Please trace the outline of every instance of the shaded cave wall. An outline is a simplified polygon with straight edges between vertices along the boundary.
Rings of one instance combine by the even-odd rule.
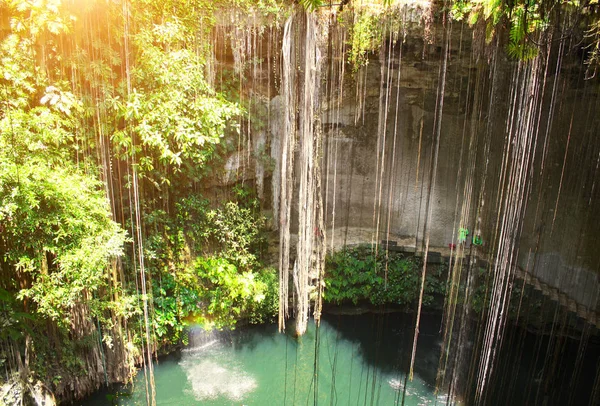
[[[441,79],[442,41],[443,28],[439,20],[427,26],[416,12],[404,24],[404,29],[391,50],[385,45],[382,49],[390,56],[382,59],[377,50],[369,54],[367,65],[355,73],[347,63],[342,84],[335,77],[329,88],[324,74],[321,123],[324,136],[322,160],[327,249],[337,249],[345,245],[390,240],[422,251],[432,153],[438,87]],[[515,263],[592,313],[598,311],[599,261],[595,245],[600,235],[600,198],[596,182],[600,144],[596,135],[599,129],[598,105],[599,85],[597,79],[585,80],[581,56],[566,49],[561,65],[556,63],[557,45],[552,45],[547,63],[545,86],[539,130],[535,135],[534,157],[527,176],[529,192]],[[449,254],[449,244],[457,244],[461,208],[466,199],[471,199],[470,208],[464,219],[472,237],[475,232],[483,241],[478,254],[489,263],[494,260],[498,218],[502,215],[500,201],[503,197],[502,170],[505,150],[515,141],[507,136],[507,116],[511,100],[511,81],[518,63],[506,57],[502,44],[486,43],[477,30],[455,22],[451,29],[437,174],[431,196],[430,241],[432,250]],[[279,88],[281,81],[281,26],[272,25],[262,33],[254,26],[244,31],[255,45],[253,57],[262,61],[248,64],[242,87],[242,103],[262,105],[259,113],[242,121],[242,139],[236,151],[226,159],[224,173],[214,186],[253,181],[259,192],[273,229],[277,229],[277,197],[280,181],[278,173],[282,102]],[[217,70],[235,69],[236,59],[230,26],[219,27],[215,65]],[[385,132],[380,131],[380,92],[388,90]],[[339,65],[339,56],[325,53],[322,69]],[[340,36],[332,36],[330,49],[341,48]],[[261,120],[260,130],[252,130],[252,120]],[[249,52],[245,62],[253,60]],[[298,217],[296,207],[291,217]]]

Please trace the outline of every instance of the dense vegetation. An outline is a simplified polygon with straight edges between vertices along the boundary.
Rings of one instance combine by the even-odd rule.
[[[63,399],[77,397],[98,387],[98,382],[129,380],[137,365],[158,352],[186,342],[185,324],[192,321],[215,327],[233,326],[240,321],[256,323],[269,321],[277,311],[277,272],[266,264],[264,253],[267,227],[259,199],[251,186],[238,185],[214,199],[210,187],[221,177],[222,159],[237,148],[244,128],[265,126],[259,118],[262,106],[252,106],[245,98],[241,72],[225,72],[214,84],[209,79],[213,54],[211,34],[216,23],[215,10],[231,7],[243,12],[253,9],[279,20],[288,11],[276,0],[138,0],[120,1],[0,0],[0,370],[15,392],[24,393],[38,380]],[[398,255],[351,250],[339,252],[329,258],[326,302],[410,305],[418,298],[420,262]],[[511,25],[512,54],[523,57],[530,55],[530,37],[541,30],[549,17],[543,12],[550,2],[483,2],[458,2],[452,12],[473,22],[483,15],[491,37],[496,26]],[[364,9],[346,22],[351,30],[349,63],[359,67],[378,45],[383,34],[378,15]],[[597,0],[565,4],[585,11],[585,18],[570,23],[585,26],[589,43],[588,62],[591,68],[597,63],[600,26],[597,21]],[[445,290],[441,268],[430,273],[425,290],[425,305]],[[325,1],[300,0],[307,9],[319,8]],[[396,2],[378,1],[379,10]]]
[[[588,75],[594,75],[599,62],[600,30],[598,0],[580,0],[559,2],[553,1],[543,1],[519,0],[506,2],[497,0],[476,1],[468,0],[459,0],[452,3],[452,15],[454,19],[459,20],[465,19],[472,25],[477,25],[484,33],[485,40],[489,42],[498,34],[505,37],[507,55],[515,59],[532,59],[541,50],[558,41],[571,37],[580,37],[587,51],[585,62],[588,66]]]
[[[216,92],[205,79],[214,9],[230,2],[131,1],[127,2],[66,2],[48,0],[31,2],[0,1],[0,313],[0,367],[10,382],[1,402],[17,401],[40,380],[61,398],[76,397],[108,381],[129,379],[137,364],[159,349],[186,342],[185,321],[193,321],[216,327],[233,326],[240,320],[262,322],[270,320],[277,308],[277,283],[274,270],[263,264],[265,220],[251,188],[240,186],[219,201],[206,200],[206,187],[221,175],[211,163],[235,148],[243,107]],[[264,2],[260,7],[274,7],[274,2]],[[104,371],[99,378],[89,371]],[[75,376],[80,384],[72,387]]]
[[[327,256],[326,267],[326,288],[324,294],[325,303],[342,304],[367,304],[375,306],[386,306],[409,310],[414,310],[418,301],[420,289],[422,262],[422,258],[395,252],[390,252],[380,249],[374,253],[370,247],[347,248]],[[443,304],[443,297],[445,290],[445,272],[446,268],[443,264],[429,267],[423,299],[424,306],[441,308]]]

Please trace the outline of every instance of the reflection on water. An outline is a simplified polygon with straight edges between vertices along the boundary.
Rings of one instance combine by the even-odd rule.
[[[275,325],[252,327],[229,332],[205,332],[196,328],[191,332],[190,347],[157,363],[155,369],[157,401],[158,405],[299,405],[312,404],[353,405],[372,404],[388,405],[401,404],[404,395],[404,405],[424,405],[444,402],[444,396],[434,396],[435,375],[439,356],[439,318],[428,318],[421,329],[423,340],[419,347],[415,377],[404,392],[405,375],[412,336],[412,315],[364,315],[360,316],[327,316],[318,331],[312,324],[306,335],[300,338],[278,333]],[[114,402],[120,405],[132,405],[145,404],[145,388],[142,372],[135,379],[133,389],[122,390]],[[92,405],[108,404],[107,397],[116,393],[100,392],[81,404]]]
[[[240,401],[255,389],[257,385],[256,380],[251,376],[239,368],[234,366],[229,365],[225,366],[212,360],[207,360],[203,359],[203,354],[197,353],[196,357],[187,358],[179,363],[185,372],[192,389],[193,394],[196,400],[202,401],[211,400],[222,398],[234,401]]]
[[[414,381],[404,380],[412,348],[414,315],[390,314],[389,315],[325,316],[318,334],[312,322],[305,336],[300,338],[278,333],[275,325],[257,326],[230,331],[205,332],[198,328],[193,329],[188,348],[164,358],[155,364],[157,405],[245,405],[268,406],[321,404],[345,406],[374,405],[447,405],[444,390],[435,395],[435,383],[441,348],[440,317],[424,315],[421,324]],[[591,340],[582,354],[579,341],[563,338],[557,341],[548,336],[533,335],[520,328],[509,326],[504,346],[498,350],[499,366],[488,397],[493,404],[528,405],[533,404],[566,405],[590,404],[590,395],[593,390],[600,350],[597,340]],[[101,391],[76,405],[146,405],[144,374],[140,372],[134,381],[134,385],[117,391]],[[554,341],[561,343],[559,352],[547,350]],[[574,364],[580,355],[581,361],[580,370]],[[477,365],[477,360],[468,360],[468,366]],[[559,367],[549,365],[553,359]]]

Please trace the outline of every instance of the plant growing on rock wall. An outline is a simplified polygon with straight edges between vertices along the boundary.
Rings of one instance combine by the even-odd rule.
[[[322,6],[324,2],[324,0],[299,0],[300,4],[308,11],[313,11]]]
[[[213,232],[213,236],[220,246],[221,255],[234,263],[241,269],[249,269],[257,264],[256,249],[261,243],[261,230],[264,226],[265,220],[263,216],[255,217],[249,208],[240,208],[239,203],[229,202],[221,208],[209,211],[207,215],[207,219],[215,228]]]
[[[197,321],[208,326],[223,327],[233,327],[239,319],[246,319],[256,322],[262,322],[273,318],[277,309],[276,303],[278,299],[276,274],[271,268],[259,271],[248,271],[242,272],[225,258],[213,257],[197,258],[194,266],[202,287],[202,293],[200,299],[203,311],[197,312]]]
[[[590,51],[587,58],[587,64],[593,67],[598,64],[597,54],[594,50],[598,48],[600,37],[594,34],[600,17],[597,0],[580,0],[560,2],[549,2],[534,0],[518,0],[509,2],[494,0],[475,1],[471,0],[460,0],[453,3],[452,8],[453,19],[460,20],[466,19],[470,25],[474,25],[479,21],[483,21],[486,41],[490,42],[498,32],[504,29],[508,29],[508,38],[506,49],[508,56],[514,59],[527,60],[534,58],[538,53],[540,48],[549,45],[554,41],[570,37],[578,30],[587,31],[587,40]],[[552,25],[552,21],[560,21],[560,25]]]
[[[147,240],[146,255],[149,270],[154,275],[153,306],[154,310],[153,329],[158,342],[164,345],[185,344],[187,339],[187,325],[193,321],[217,327],[232,327],[240,320],[257,323],[271,320],[277,309],[277,282],[275,270],[265,267],[261,262],[260,251],[263,240],[265,218],[260,213],[258,202],[250,188],[238,186],[234,188],[235,200],[216,207],[211,207],[208,201],[198,194],[182,198],[175,204],[176,216],[169,216],[163,211],[158,210],[147,215],[145,223],[149,229],[163,230],[162,234],[157,232]]]
[[[587,47],[589,53],[586,63],[588,67],[586,74],[588,78],[596,77],[595,76],[600,65],[600,19],[592,23],[589,29],[586,33],[586,36],[590,43]]]
[[[388,35],[392,35],[399,30],[402,20],[399,15],[402,6],[401,2],[390,0],[376,0],[364,3],[359,1],[353,1],[349,2],[349,6],[342,11],[339,21],[348,28],[350,35],[349,43],[348,60],[354,72],[358,71],[362,67],[368,64],[369,53],[375,52],[381,48],[384,38]]]
[[[382,42],[383,28],[379,16],[369,9],[358,10],[351,28],[351,48],[349,56],[349,62],[355,71],[368,63],[368,53],[378,48]]]
[[[373,305],[398,305],[406,308],[415,303],[419,296],[421,260],[415,257],[394,253],[386,253],[383,249],[374,254],[370,248],[356,248],[335,252],[327,257],[325,281],[326,285],[324,296],[325,302],[338,304],[367,302]],[[443,296],[445,289],[445,282],[442,278],[443,266],[437,266],[429,274],[426,283],[424,301],[424,305],[433,305],[435,297]]]

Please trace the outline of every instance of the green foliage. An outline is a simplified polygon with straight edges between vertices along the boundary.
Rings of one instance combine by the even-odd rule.
[[[28,313],[18,311],[19,306],[18,302],[12,293],[4,289],[0,288],[0,341],[4,341],[11,339],[16,342],[22,341],[22,337],[25,332],[32,332],[28,325],[28,321],[34,320],[34,317]],[[0,361],[5,359],[6,354],[0,353]]]
[[[0,172],[0,223],[3,229],[2,242],[7,249],[4,259],[14,266],[16,271],[28,274],[31,281],[30,287],[20,289],[20,299],[30,298],[37,306],[37,312],[63,325],[69,324],[69,309],[82,300],[94,302],[88,295],[106,285],[108,281],[105,271],[113,259],[121,255],[125,234],[110,218],[107,201],[97,182],[69,168],[51,168],[40,163],[28,163],[18,166],[5,166],[6,171]]]
[[[323,4],[323,0],[300,0],[301,5],[308,11],[313,11],[322,6]]]
[[[178,262],[199,253],[208,254],[217,252],[242,269],[250,269],[260,263],[259,255],[265,244],[265,229],[266,219],[260,212],[259,204],[254,192],[247,188],[234,187],[235,199],[213,208],[200,194],[192,194],[175,202],[175,215],[170,217],[164,210],[156,210],[145,215],[144,220],[146,226],[154,231],[147,239],[147,258]]]
[[[159,342],[166,344],[186,343],[188,323],[200,323],[206,328],[233,328],[241,319],[253,323],[260,323],[272,321],[278,310],[278,282],[276,270],[269,268],[246,271],[241,271],[226,259],[218,256],[197,257],[191,265],[163,274],[159,285],[155,286],[153,328]]]
[[[416,303],[419,296],[422,267],[422,262],[416,257],[407,257],[397,253],[387,253],[381,250],[374,254],[367,247],[340,251],[328,256],[326,262],[326,288],[324,294],[324,301],[338,304],[351,302],[355,304],[366,301],[373,305],[391,304],[407,307]],[[429,266],[423,302],[427,306],[433,305],[435,297],[445,294],[445,282],[442,278],[443,267]]]
[[[154,303],[153,331],[158,341],[163,344],[167,343],[172,344],[186,343],[187,338],[186,331],[186,323],[183,321],[188,317],[196,313],[200,310],[200,293],[202,289],[194,272],[191,267],[182,267],[170,272],[165,272],[161,275],[160,282],[155,286],[153,295]]]
[[[203,287],[202,301],[205,311],[198,319],[217,328],[234,326],[239,319],[248,319],[259,322],[272,319],[277,308],[276,303],[278,297],[277,293],[275,273],[274,269],[266,269],[259,272],[246,271],[240,273],[237,268],[225,258],[213,257],[197,258],[194,267]]]
[[[529,14],[533,9],[538,9],[533,4],[530,9],[522,5],[518,5],[512,9],[511,23],[509,34],[509,42],[507,46],[507,55],[513,59],[530,60],[536,57],[538,52],[537,47],[527,41],[530,34],[543,25],[539,16],[535,13]]]
[[[60,34],[68,32],[69,28],[69,15],[61,5],[60,0],[50,0],[30,2],[7,0],[0,4],[0,14],[10,16],[9,22],[10,31],[2,40],[0,47],[0,57],[2,61],[0,69],[5,100],[13,107],[23,108],[31,105],[32,99],[35,99],[36,92],[46,84],[48,79],[48,74],[53,73],[57,67],[58,59],[55,51]],[[42,42],[48,51],[39,56],[39,48]],[[44,67],[37,63],[36,57],[44,57]]]
[[[86,321],[74,316],[82,314],[111,326],[109,311],[115,309],[117,302],[111,302],[113,294],[124,299],[113,285],[109,271],[123,253],[125,233],[112,218],[103,183],[99,181],[97,168],[93,161],[81,155],[81,147],[94,148],[94,141],[82,142],[80,129],[87,118],[84,104],[62,72],[64,56],[60,50],[65,36],[71,33],[74,18],[59,0],[46,0],[33,2],[5,1],[0,3],[2,19],[0,42],[0,255],[0,336],[2,348],[12,348],[12,358],[25,353],[32,376],[43,380],[50,386],[64,388],[63,377],[86,374],[84,359],[92,346],[98,346],[99,336],[94,332],[81,337]]]
[[[48,329],[49,325],[43,321],[38,321],[32,325],[33,332],[32,336],[33,350],[36,356],[33,361],[32,371],[35,375],[45,378],[46,381],[50,382],[54,381],[55,386],[60,383],[60,376],[84,376],[88,373],[84,359],[82,356],[85,352],[86,348],[90,348],[90,342],[97,345],[98,339],[96,330],[89,336],[85,337],[80,341],[71,340],[66,330],[52,331],[54,338],[62,345],[56,346],[48,338]]]
[[[590,43],[587,47],[589,53],[586,62],[588,66],[586,74],[587,78],[591,78],[595,76],[600,65],[600,19],[591,24],[586,34],[587,39]]]
[[[255,217],[251,209],[240,207],[238,203],[228,202],[223,207],[209,212],[207,216],[209,221],[214,227],[212,234],[218,244],[221,255],[229,260],[241,269],[249,269],[253,267],[257,264],[257,260],[255,252],[262,242],[261,230],[264,226],[265,220],[263,216]]]
[[[475,283],[472,289],[469,300],[469,304],[475,313],[479,314],[489,307],[489,299],[491,284],[491,278],[485,278],[489,275],[487,269],[483,268],[477,268],[473,271],[477,273],[476,274],[474,279]],[[459,294],[465,290],[460,288]],[[464,301],[464,297],[460,297],[459,300]]]
[[[355,1],[351,2],[351,7],[345,9],[339,18],[340,22],[348,27],[350,34],[348,60],[354,72],[368,64],[368,59],[369,53],[376,51],[380,49],[386,36],[391,33],[396,32],[401,28],[402,19],[400,15],[402,7],[400,2],[393,0],[376,0],[366,3]]]
[[[597,4],[597,0],[593,0],[589,3],[576,0],[557,3],[532,0],[519,0],[507,2],[500,0],[460,0],[453,3],[451,13],[454,19],[459,20],[466,19],[471,26],[482,20],[485,22],[486,34],[486,39],[489,43],[496,34],[498,27],[508,27],[509,38],[506,47],[507,55],[511,58],[521,60],[532,60],[538,53],[539,34],[547,30],[551,25],[552,21],[560,19],[562,24],[572,25],[571,29],[576,28],[578,24],[587,25],[588,32],[592,32],[598,23],[598,14],[584,9],[592,4]],[[600,38],[595,38],[592,35],[590,47],[597,47]],[[594,66],[594,56],[591,52],[587,63]]]
[[[378,15],[372,14],[368,9],[358,13],[352,26],[351,37],[351,49],[349,57],[349,61],[351,65],[356,70],[362,66],[366,65],[368,61],[367,56],[369,52],[379,47],[382,39],[382,25]]]
[[[290,2],[279,0],[215,0],[211,2],[215,8],[218,7],[223,10],[232,9],[251,14],[256,13],[265,17],[279,19],[286,14],[286,8]]]
[[[159,210],[149,213],[145,222],[149,228],[163,231],[154,233],[147,241],[146,248],[149,272],[154,273],[153,305],[154,309],[153,328],[159,342],[166,344],[185,343],[187,324],[196,322],[215,327],[233,327],[239,319],[254,323],[270,321],[277,312],[278,282],[275,270],[263,266],[260,260],[260,250],[264,240],[264,218],[261,214],[253,191],[249,188],[234,187],[236,199],[221,206],[211,208],[209,202],[200,195],[192,195],[175,202],[176,214],[173,218]]]
[[[208,223],[207,218],[207,214],[210,210],[210,206],[209,201],[198,194],[193,194],[179,200],[175,205],[176,209],[175,223],[175,227],[182,230],[183,234],[179,233],[168,233],[173,243],[177,243],[173,240],[178,236],[180,245],[187,243],[194,247],[200,247],[210,239],[213,229]]]
[[[237,135],[237,122],[242,111],[237,100],[230,101],[205,81],[206,55],[212,55],[211,31],[215,23],[214,8],[226,4],[261,15],[280,13],[281,5],[276,0],[166,1],[133,0],[128,2],[89,1],[77,3],[54,0],[24,2],[8,0],[0,3],[0,236],[0,348],[15,348],[23,354],[28,344],[32,373],[56,388],[65,387],[65,380],[86,372],[91,348],[110,347],[118,327],[130,326],[131,342],[125,343],[131,364],[140,354],[143,328],[141,302],[150,301],[152,333],[160,345],[186,343],[186,325],[196,317],[219,326],[233,326],[240,318],[252,322],[270,321],[277,310],[277,273],[261,263],[264,217],[259,215],[258,202],[250,190],[237,187],[235,201],[212,207],[196,190],[211,172],[208,163],[233,142],[221,142],[228,135]],[[145,298],[135,288],[140,276],[134,248],[117,222],[131,230],[133,214],[132,169],[139,174],[140,207],[143,225],[142,238],[149,290]],[[264,104],[249,105],[254,131],[263,130],[265,124],[254,118],[263,114]],[[99,329],[87,331],[91,324]]]
[[[156,161],[139,167],[145,172],[152,171],[159,163],[173,165],[175,169],[180,167],[185,159],[197,165],[204,165],[214,152],[214,145],[219,143],[231,119],[240,113],[239,108],[211,90],[204,79],[204,62],[201,54],[187,44],[194,41],[194,33],[190,31],[192,27],[188,27],[175,16],[165,15],[163,24],[153,24],[140,30],[134,37],[137,53],[132,78],[133,91],[112,99],[118,117],[128,122],[127,127],[116,131],[114,137],[118,149],[123,155],[132,152],[132,132],[145,148],[145,153],[155,157]]]

